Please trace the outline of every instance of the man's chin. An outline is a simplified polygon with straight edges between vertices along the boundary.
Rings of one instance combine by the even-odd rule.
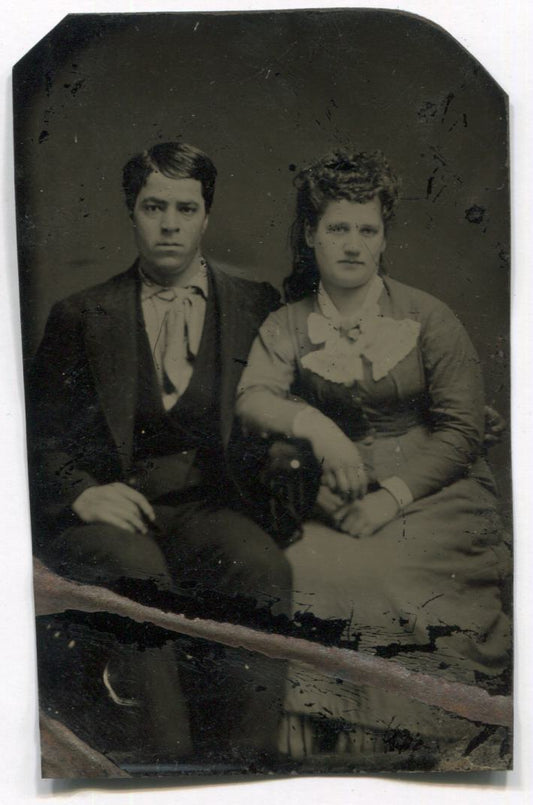
[[[164,260],[159,260],[143,266],[144,272],[152,279],[163,284],[162,280],[167,280],[169,281],[177,278],[186,270],[187,265],[181,262],[178,262],[168,259]]]

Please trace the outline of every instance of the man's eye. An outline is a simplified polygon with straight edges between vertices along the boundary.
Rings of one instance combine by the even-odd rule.
[[[196,211],[197,208],[193,206],[186,206],[180,208],[180,212],[185,215],[189,216],[193,215]]]
[[[161,206],[157,204],[145,204],[144,207],[145,212],[152,214],[156,213],[157,212],[161,209]]]
[[[361,227],[360,230],[361,234],[365,236],[371,236],[376,235],[378,231],[375,227],[367,226],[365,227]]]

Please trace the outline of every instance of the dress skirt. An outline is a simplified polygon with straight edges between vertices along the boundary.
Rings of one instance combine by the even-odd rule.
[[[401,663],[404,667],[457,682],[488,687],[509,667],[510,622],[502,606],[502,585],[510,570],[510,550],[502,530],[490,472],[482,459],[465,476],[435,493],[410,503],[401,514],[368,538],[354,538],[314,521],[305,525],[302,538],[286,551],[294,574],[293,616],[297,622],[306,612],[326,621],[343,620],[342,645]],[[362,687],[292,666],[286,700],[286,732],[296,716],[338,721],[373,733],[401,729],[427,739],[454,740],[465,722],[436,708],[368,686]],[[403,435],[377,437],[372,452],[377,477],[401,475],[402,464],[424,444],[429,435],[425,428],[416,426]]]

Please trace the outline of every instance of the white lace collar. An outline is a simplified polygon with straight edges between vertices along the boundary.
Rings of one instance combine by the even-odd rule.
[[[384,288],[383,280],[376,274],[361,309],[352,317],[342,317],[326,290],[320,283],[316,299],[319,312],[310,313],[307,321],[309,339],[313,345],[324,344],[322,348],[314,350],[303,357],[301,365],[328,380],[349,386],[364,378],[363,356],[371,363],[373,380],[378,381],[384,377],[405,357],[415,348],[420,329],[420,323],[410,319],[396,320],[381,314],[378,302]]]
[[[380,312],[378,301],[384,288],[383,282],[380,276],[376,274],[372,280],[365,299],[360,309],[350,317],[342,317],[338,309],[321,282],[320,282],[316,298],[318,306],[322,315],[334,323],[334,325],[344,330],[349,330],[359,325],[365,318],[378,316]]]

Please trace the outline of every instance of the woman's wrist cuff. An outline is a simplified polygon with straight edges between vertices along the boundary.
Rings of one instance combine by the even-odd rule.
[[[311,406],[306,405],[295,415],[292,425],[292,436],[296,438],[302,438],[311,440],[318,434],[324,431],[325,428],[332,427],[338,430],[337,426],[326,416],[317,409]]]
[[[400,509],[404,508],[413,502],[413,496],[408,486],[402,479],[397,476],[392,476],[379,482],[380,487],[386,490],[394,497]]]

